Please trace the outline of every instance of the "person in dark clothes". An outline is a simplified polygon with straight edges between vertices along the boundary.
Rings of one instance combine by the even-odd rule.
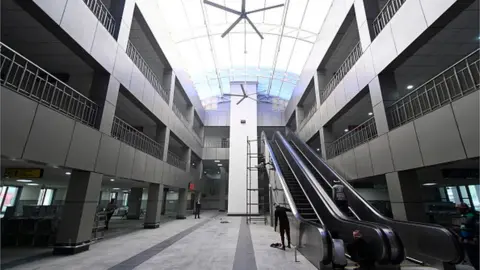
[[[364,240],[363,236],[359,230],[355,230],[353,233],[353,242],[347,245],[347,250],[352,260],[359,264],[359,269],[364,270],[374,269],[375,262],[371,253],[371,249],[368,245],[366,241]]]
[[[197,216],[199,220],[200,218],[200,212],[201,208],[200,197],[200,195],[195,205],[195,214],[194,216],[196,220]]]
[[[460,212],[462,219],[462,223],[460,227],[460,235],[463,246],[466,253],[473,267],[477,270],[479,270],[479,254],[478,231],[478,215],[468,207],[465,203],[461,203],[458,207],[458,211]]]
[[[288,243],[288,248],[291,248],[290,230],[288,216],[287,217],[287,212],[291,212],[291,210],[287,208],[281,207],[280,205],[276,204],[275,205],[275,232],[277,227],[277,223],[279,220],[280,226],[280,233],[282,245],[282,249],[285,250],[285,243],[284,236],[286,233],[287,237]]]
[[[334,201],[336,205],[343,213],[347,214],[349,213],[348,202],[346,195],[344,191],[344,186],[340,184],[340,182],[339,181],[335,181],[333,186],[332,189],[332,198]]]
[[[117,207],[116,204],[115,199],[111,199],[110,203],[107,206],[105,211],[106,213],[105,229],[108,230],[109,228],[109,224],[110,220],[112,217]]]

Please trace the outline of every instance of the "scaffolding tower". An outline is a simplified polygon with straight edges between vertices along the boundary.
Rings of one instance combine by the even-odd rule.
[[[247,225],[253,221],[263,221],[267,226],[267,214],[266,207],[268,207],[268,202],[265,202],[265,193],[262,197],[260,194],[265,192],[265,188],[259,187],[258,179],[259,179],[258,171],[264,169],[259,164],[264,156],[259,152],[258,142],[261,141],[257,138],[250,140],[247,136],[247,169],[246,179],[247,183],[246,196],[247,220],[246,218]],[[252,188],[252,176],[255,174],[257,177],[257,186]],[[253,213],[251,208],[256,206],[258,209],[258,213]],[[252,143],[257,142],[257,146],[252,148]],[[254,199],[252,203],[253,196],[257,196],[257,203]]]

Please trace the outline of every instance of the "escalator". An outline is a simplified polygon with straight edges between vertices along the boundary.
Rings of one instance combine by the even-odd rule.
[[[345,214],[340,211],[333,202],[329,195],[319,184],[308,168],[280,132],[276,132],[274,136],[273,142],[271,143],[272,155],[276,157],[278,163],[276,166],[281,172],[285,179],[286,187],[292,195],[292,199],[294,203],[299,205],[299,215],[307,221],[320,224],[328,231],[332,238],[332,242],[339,241],[346,244],[353,242],[352,232],[359,230],[363,233],[364,239],[368,244],[370,252],[370,258],[378,263],[393,265],[400,264],[404,258],[403,247],[395,233],[386,226],[376,224],[368,222],[351,219]]]
[[[315,151],[299,138],[292,131],[287,131],[287,137],[290,144],[302,158],[311,170],[315,172],[315,178],[320,182],[322,186],[333,186],[334,182],[340,182],[343,186],[351,209],[359,219],[385,225],[393,229],[401,239],[406,251],[407,259],[415,262],[428,264],[432,266],[439,267],[461,263],[464,257],[464,253],[460,243],[454,233],[439,225],[395,220],[385,217],[380,213],[371,205],[344,179],[326,164],[324,160],[317,155]]]

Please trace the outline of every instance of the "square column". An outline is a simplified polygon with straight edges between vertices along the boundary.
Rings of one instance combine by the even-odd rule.
[[[386,174],[385,176],[390,199],[391,207],[394,219],[419,222],[426,222],[427,218],[424,206],[424,201],[422,195],[422,186],[415,171],[403,171],[401,172],[395,172]]]
[[[300,130],[302,121],[304,118],[304,111],[302,107],[297,106],[295,112],[295,122],[296,120],[297,134]]]
[[[186,169],[185,167],[186,172],[190,172],[191,168],[191,163],[192,163],[191,159],[192,155],[192,151],[191,148],[188,148],[184,155],[184,160],[186,163]]]
[[[326,71],[325,69],[321,69],[314,73],[314,86],[316,101],[316,106],[317,110],[319,110],[321,105],[320,94],[321,93],[323,92],[328,81],[326,81]]]
[[[144,225],[144,228],[149,229],[158,228],[160,223],[160,218],[162,209],[163,199],[163,195],[164,185],[155,183],[150,183],[148,190],[148,196],[146,213]]]
[[[53,252],[55,254],[71,255],[88,250],[91,243],[92,231],[100,193],[103,174],[74,170],[71,175],[68,187],[64,206],[62,212],[62,219],[59,227]]]
[[[330,157],[327,156],[327,149],[332,142],[334,141],[330,129],[327,127],[321,127],[319,131],[320,136],[321,152],[322,157],[326,160]]]
[[[226,197],[226,187],[228,179],[227,178],[228,176],[226,171],[225,168],[221,167],[220,170],[219,192],[219,210],[220,212],[224,212],[226,211],[225,207]]]
[[[187,200],[188,194],[187,189],[183,188],[181,189],[179,189],[178,204],[177,213],[176,219],[184,219],[186,218]]]
[[[99,111],[97,112],[96,125],[95,125],[103,134],[111,135],[112,126],[115,114],[118,95],[120,88],[120,83],[114,76],[98,72],[95,72],[92,83],[90,91],[92,100],[99,106]]]
[[[164,151],[162,160],[166,162],[167,161],[168,151],[169,142],[170,136],[170,130],[167,126],[159,135],[159,138],[163,138],[161,139],[164,143]]]
[[[136,219],[136,220],[140,219],[141,209],[141,205],[143,192],[143,188],[131,188],[131,191],[128,198],[128,210],[127,219]]]

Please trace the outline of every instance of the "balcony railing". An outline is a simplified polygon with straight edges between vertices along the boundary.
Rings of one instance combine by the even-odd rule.
[[[186,169],[186,165],[187,165],[185,161],[184,161],[180,158],[174,154],[172,152],[168,151],[167,158],[167,163],[180,169],[185,171]]]
[[[332,158],[350,150],[362,144],[371,140],[377,136],[377,132],[376,125],[374,117],[372,117],[355,128],[345,134],[334,142],[327,146],[327,157]]]
[[[114,36],[115,32],[115,20],[113,16],[109,11],[107,7],[105,6],[101,0],[83,0],[85,3],[98,19],[111,35]]]
[[[313,104],[312,107],[309,108],[305,116],[300,125],[300,130],[308,122],[315,113],[317,111],[316,104]]]
[[[114,117],[112,128],[112,137],[113,137],[137,149],[157,158],[161,160],[163,159],[163,155],[164,149],[163,145],[157,142],[119,118]]]
[[[191,126],[190,125],[189,121],[186,119],[185,115],[183,115],[179,108],[174,104],[173,103],[172,109],[173,111],[177,116],[184,124],[187,127]]]
[[[320,98],[322,104],[338,85],[358,60],[362,54],[362,49],[359,41],[354,47],[350,53],[337,71],[333,76],[326,86],[324,90],[320,94]]]
[[[168,93],[163,87],[160,81],[157,76],[152,70],[137,50],[129,40],[127,47],[127,54],[142,73],[164,100],[165,102],[169,103]]]
[[[480,49],[473,52],[422,85],[404,97],[397,101],[387,109],[387,113],[391,128],[398,127],[405,124],[456,100],[474,91],[479,90],[480,64]]]
[[[98,111],[98,105],[60,80],[6,45],[0,42],[0,61],[1,65],[0,70],[1,85],[28,97],[40,103],[45,106],[62,113],[78,121],[90,126],[94,126],[95,124]]]
[[[387,2],[379,13],[379,15],[374,19],[373,24],[373,28],[375,37],[379,34],[395,14],[400,8],[407,0],[391,0]]]
[[[205,139],[204,144],[204,148],[228,148],[230,147],[229,142],[228,140],[219,140]]]

